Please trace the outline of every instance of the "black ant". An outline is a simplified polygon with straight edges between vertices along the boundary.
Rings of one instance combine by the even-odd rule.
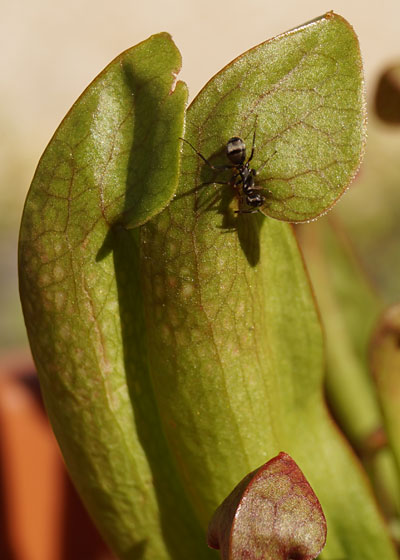
[[[255,178],[258,172],[249,165],[254,155],[256,130],[254,133],[251,154],[246,161],[246,147],[244,141],[239,137],[233,137],[228,140],[226,147],[226,155],[231,164],[223,166],[214,166],[187,140],[181,137],[212,170],[233,170],[233,175],[229,184],[236,188],[240,188],[246,204],[251,210],[236,210],[235,213],[253,213],[258,212],[260,207],[264,205],[265,201],[265,196],[261,193],[262,187],[255,185]]]

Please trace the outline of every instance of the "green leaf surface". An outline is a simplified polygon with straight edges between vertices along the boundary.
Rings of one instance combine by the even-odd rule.
[[[365,136],[365,104],[363,96],[363,80],[361,58],[357,39],[351,26],[339,16],[331,13],[306,25],[283,34],[247,52],[209,83],[202,93],[203,112],[187,131],[187,138],[214,166],[228,163],[220,153],[231,136],[238,136],[244,139],[249,151],[256,131],[255,152],[251,164],[258,172],[257,185],[263,188],[265,203],[262,210],[268,216],[286,221],[299,222],[312,219],[329,209],[348,186],[358,169]],[[206,169],[201,181],[216,180],[215,174]],[[223,88],[224,94],[223,104],[217,99]],[[239,196],[233,205],[237,208]]]
[[[326,511],[329,531],[325,558],[394,559],[395,554],[357,464],[331,422],[322,399],[323,346],[317,312],[293,232],[288,225],[259,215],[235,214],[239,199],[231,185],[213,187],[202,183],[229,180],[229,171],[218,176],[185,144],[177,196],[173,200],[186,90],[173,79],[181,60],[168,36],[163,33],[122,54],[86,91],[63,122],[41,160],[25,208],[20,241],[21,295],[32,348],[49,414],[73,478],[102,531],[122,559],[162,560],[211,557],[193,510],[205,529],[214,509],[244,475],[284,449],[292,455],[310,481]],[[229,137],[238,134],[250,143],[256,128],[254,167],[260,170],[259,179],[271,193],[265,212],[285,220],[307,220],[326,210],[337,198],[355,172],[363,139],[363,115],[358,45],[351,27],[333,13],[249,51],[213,79],[193,103],[188,114],[187,137],[213,164],[227,163],[221,153]],[[319,106],[325,98],[334,109],[327,116]]]
[[[146,360],[142,350],[145,345],[137,260],[138,247],[137,230],[129,233],[121,227],[110,228],[110,224],[122,221],[121,216],[139,223],[166,204],[172,194],[178,171],[179,140],[187,91],[183,83],[175,83],[175,74],[180,66],[180,55],[168,34],[159,34],[120,55],[92,83],[73,107],[52,139],[40,162],[27,199],[20,233],[20,291],[30,341],[47,409],[69,470],[91,514],[114,550],[124,559],[163,560],[192,557],[207,558],[212,554],[204,545],[204,536],[194,518],[169,459],[169,452],[163,438],[149,380]]]
[[[328,216],[315,223],[298,226],[296,230],[306,261],[320,311],[326,337],[327,370],[325,383],[329,402],[342,428],[353,445],[360,454],[368,451],[368,439],[382,426],[382,418],[370,376],[367,355],[369,340],[382,306],[380,301],[365,276],[339,223]]]
[[[325,388],[330,408],[343,431],[360,457],[370,477],[380,504],[388,518],[399,516],[399,479],[391,449],[387,445],[387,440],[383,427],[383,419],[374,385],[371,378],[368,351],[371,336],[382,307],[382,303],[372,288],[341,224],[331,215],[315,223],[297,226],[296,231],[306,262],[320,311],[325,334],[326,354],[326,367]]]
[[[293,233],[288,225],[259,215],[233,213],[239,204],[231,185],[209,185],[215,174],[189,146],[184,144],[181,181],[175,198],[165,210],[141,229],[141,269],[147,331],[152,350],[149,356],[150,370],[165,433],[187,492],[205,527],[217,506],[244,475],[284,449],[296,460],[320,500],[328,521],[328,541],[323,556],[327,559],[371,560],[379,557],[393,560],[396,556],[362,472],[327,413],[322,395],[322,378],[324,367],[322,335],[313,297]],[[273,40],[247,52],[210,81],[189,108],[186,121],[187,139],[216,166],[225,163],[222,152],[228,138],[236,134],[251,142],[257,116],[257,150],[254,156],[255,168],[272,156],[276,147],[263,141],[271,114],[268,104],[261,105],[270,90],[269,76],[280,63],[272,56]],[[333,43],[350,34],[354,43],[354,33],[341,17],[330,14],[276,40],[282,47],[282,75],[286,75],[285,53],[302,52],[300,44],[313,44],[315,48],[328,35]],[[360,147],[362,130],[359,126],[358,137]],[[252,74],[256,59],[258,72]]]
[[[300,469],[288,454],[281,452],[278,456],[245,477],[217,509],[209,525],[208,536],[209,546],[220,549],[222,560],[285,560],[292,558],[299,560],[314,560],[325,545],[327,531],[325,518],[319,501]]]

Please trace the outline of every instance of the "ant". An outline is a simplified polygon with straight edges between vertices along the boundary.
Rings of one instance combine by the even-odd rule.
[[[262,187],[255,185],[255,178],[257,174],[256,169],[250,167],[250,163],[253,157],[255,149],[255,144],[256,130],[254,130],[252,148],[249,158],[246,161],[246,147],[244,141],[239,137],[233,137],[228,140],[226,147],[226,155],[231,164],[222,166],[215,166],[208,161],[188,140],[182,138],[209,167],[214,170],[232,170],[233,174],[230,183],[234,188],[240,188],[246,204],[249,210],[236,210],[235,213],[253,213],[258,212],[260,207],[264,205],[265,201],[265,196],[261,193]]]

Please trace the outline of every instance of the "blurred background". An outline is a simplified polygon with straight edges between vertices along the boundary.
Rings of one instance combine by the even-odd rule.
[[[122,51],[161,31],[169,31],[183,56],[183,68],[179,77],[188,83],[191,100],[217,71],[242,52],[267,39],[332,10],[344,16],[353,26],[359,37],[364,61],[367,94],[370,102],[379,76],[388,65],[400,60],[400,41],[399,37],[400,3],[396,0],[365,3],[360,0],[314,1],[310,0],[270,2],[259,0],[200,1],[180,0],[148,0],[143,3],[125,0],[111,2],[71,0],[64,2],[22,0],[18,2],[3,2],[0,29],[1,44],[0,105],[0,420],[1,533],[0,558],[7,560],[105,559],[112,558],[93,530],[69,484],[42,408],[29,352],[18,295],[17,270],[17,252],[18,232],[24,201],[38,161],[60,121],[79,95],[98,73]],[[379,165],[389,153],[394,167],[400,153],[399,133],[390,125],[377,126],[372,115],[370,122],[375,131],[370,134],[379,154],[371,165],[375,180],[385,173]],[[385,297],[388,302],[396,300],[398,286],[386,277]],[[376,209],[377,199],[368,194],[364,201],[372,200],[371,208]],[[366,243],[359,250],[370,254],[371,247]],[[397,244],[391,244],[391,254],[398,254]],[[376,267],[373,260],[369,265],[372,276]],[[377,248],[377,259],[382,258],[382,252]],[[392,223],[400,223],[396,213]],[[397,175],[390,180],[397,186]],[[351,195],[346,195],[351,209]]]

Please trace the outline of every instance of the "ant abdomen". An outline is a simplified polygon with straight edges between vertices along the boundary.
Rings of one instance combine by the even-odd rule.
[[[228,158],[235,166],[239,166],[243,164],[246,158],[246,147],[244,141],[239,137],[233,137],[229,139],[229,140],[226,146],[226,154]]]

